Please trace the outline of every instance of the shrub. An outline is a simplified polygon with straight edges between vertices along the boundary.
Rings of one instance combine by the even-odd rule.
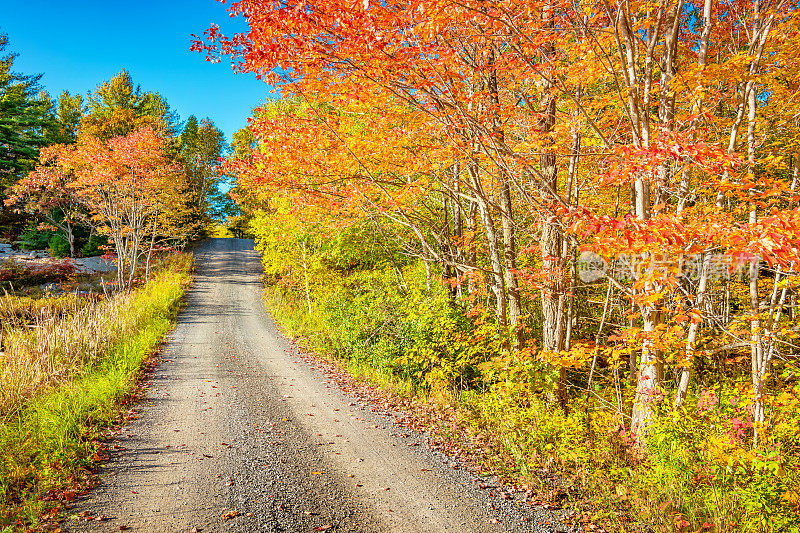
[[[43,250],[48,247],[50,239],[53,235],[53,232],[49,231],[41,231],[37,229],[35,225],[29,225],[26,229],[20,236],[20,247],[25,250]]]
[[[106,236],[98,234],[94,234],[89,237],[87,242],[81,247],[80,252],[83,257],[91,257],[105,254],[105,248],[108,244],[108,240]]]
[[[75,274],[76,270],[75,264],[69,259],[65,259],[60,261],[53,261],[43,264],[38,264],[30,265],[11,259],[0,266],[0,287],[16,287],[29,286],[53,282],[61,282]]]
[[[70,247],[67,238],[60,234],[56,234],[49,238],[49,251],[50,255],[57,258],[61,258],[69,256],[70,252]]]

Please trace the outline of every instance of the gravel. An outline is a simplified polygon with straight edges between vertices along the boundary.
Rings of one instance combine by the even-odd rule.
[[[516,496],[506,500],[492,490],[493,480],[479,478],[466,470],[453,468],[454,460],[426,446],[425,436],[393,423],[402,415],[360,404],[340,390],[277,331],[261,300],[260,262],[251,240],[213,238],[197,250],[197,277],[142,403],[136,408],[140,415],[110,444],[111,459],[102,466],[101,484],[70,510],[72,517],[62,525],[63,531],[255,531],[420,532],[561,531],[555,513],[532,507]]]

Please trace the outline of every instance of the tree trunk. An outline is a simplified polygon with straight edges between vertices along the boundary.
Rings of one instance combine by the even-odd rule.
[[[146,267],[145,280],[149,282],[150,276],[150,270],[152,253],[154,248],[154,244],[156,239],[157,215],[154,218],[152,230],[151,240],[149,245],[147,257],[146,262]]]
[[[521,313],[521,305],[519,289],[517,281],[515,226],[513,218],[512,203],[510,188],[510,179],[506,169],[502,169],[499,198],[501,219],[503,231],[503,250],[504,282],[507,293],[508,317],[508,324],[514,328],[513,336],[515,347],[520,348],[524,342],[524,338],[520,329],[516,327]],[[504,142],[504,132],[497,114],[500,107],[497,73],[494,68],[495,52],[493,47],[490,51],[489,65],[491,66],[487,82],[492,112],[492,131],[493,139],[501,146]]]
[[[518,326],[518,321],[521,314],[521,301],[516,272],[517,272],[516,255],[515,224],[513,219],[510,189],[508,182],[504,182],[501,186],[501,192],[500,196],[503,233],[504,279],[508,296],[508,317],[509,325],[515,328],[513,335],[515,347],[520,349],[524,344],[524,337],[522,331]]]
[[[540,158],[541,181],[539,187],[539,193],[545,208],[542,217],[540,246],[542,258],[543,284],[541,293],[543,318],[543,350],[557,352],[563,349],[563,308],[564,286],[563,237],[557,216],[548,209],[557,200],[558,182],[558,172],[556,154],[551,147],[553,143],[549,136],[554,128],[556,117],[556,97],[550,93],[552,87],[548,83],[543,85],[541,103],[545,111],[539,120],[539,131],[546,137]],[[549,28],[553,28],[552,7],[546,2],[542,14],[545,26]],[[559,378],[558,395],[563,402],[566,398],[566,384]],[[545,47],[544,54],[554,55],[555,49],[551,43]]]
[[[306,258],[306,242],[304,239],[302,242],[302,262],[304,277],[304,283],[308,314],[311,315],[312,311],[310,291],[308,273]]]
[[[679,382],[674,401],[674,407],[679,407],[683,404],[687,395],[691,376],[691,365],[693,364],[694,350],[697,334],[701,321],[692,319],[688,331],[685,348],[687,356],[686,366],[681,369]],[[696,307],[702,314],[705,310],[705,296],[710,266],[710,252],[703,253],[703,259],[696,297]]]
[[[507,300],[505,290],[505,283],[503,275],[503,265],[499,251],[497,234],[489,207],[480,179],[477,161],[472,161],[469,168],[476,201],[481,217],[486,235],[492,271],[493,284],[492,289],[495,295],[496,317],[499,327],[504,330],[507,325]]]
[[[663,365],[652,339],[646,338],[643,342],[639,366],[632,418],[632,429],[640,444],[644,443],[648,426],[652,420],[653,414],[652,404],[659,400],[660,389],[663,376]],[[652,334],[661,320],[660,314],[654,307],[646,306],[642,308],[643,330],[646,336]]]
[[[70,257],[73,258],[75,257],[75,239],[73,229],[71,224],[66,223],[66,236],[68,241],[70,253]]]

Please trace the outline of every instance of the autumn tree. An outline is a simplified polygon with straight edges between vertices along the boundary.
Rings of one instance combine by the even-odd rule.
[[[75,177],[66,187],[91,213],[93,222],[113,241],[118,263],[117,280],[120,287],[130,288],[137,273],[137,267],[143,257],[149,261],[160,225],[159,219],[180,202],[173,184],[180,183],[179,169],[171,165],[166,152],[165,139],[150,127],[143,127],[126,135],[114,137],[106,142],[89,135],[82,136],[76,146],[61,146],[56,167],[63,173],[70,173]]]
[[[245,17],[250,29],[236,36],[223,36],[215,26],[193,46],[215,60],[229,54],[237,71],[254,73],[284,91],[284,101],[254,115],[251,128],[258,146],[228,163],[242,187],[264,203],[273,195],[290,195],[306,215],[317,209],[337,210],[343,220],[363,217],[384,228],[431,272],[436,264],[458,288],[469,278],[468,293],[487,294],[498,330],[511,332],[505,349],[529,354],[556,374],[556,396],[562,409],[569,410],[569,390],[580,390],[586,382],[570,382],[566,368],[604,364],[626,353],[627,381],[616,366],[612,375],[620,424],[633,429],[641,445],[667,392],[679,407],[688,390],[699,345],[728,350],[747,336],[754,410],[753,439],[765,423],[764,388],[778,345],[777,334],[796,260],[794,160],[781,152],[794,154],[797,9],[786,2],[642,2],[573,4],[548,1],[494,3],[412,0],[397,3],[303,2],[300,6],[246,0],[232,4],[230,12]],[[592,287],[578,287],[578,258],[581,251],[597,252],[610,267],[601,292],[607,296],[594,328],[577,337],[575,310]],[[747,303],[730,276],[720,279],[718,261],[727,261],[728,273],[748,265]],[[616,314],[616,331],[608,332],[607,310]],[[733,299],[750,310],[732,316]],[[675,387],[665,379],[667,369],[680,376]],[[767,289],[763,269],[773,269]],[[698,268],[686,269],[686,257]]]
[[[88,223],[85,208],[73,190],[74,176],[70,169],[60,164],[58,158],[63,149],[62,145],[53,145],[42,150],[37,167],[13,186],[11,196],[5,201],[6,205],[16,205],[25,212],[35,217],[41,217],[44,221],[43,227],[61,230],[69,245],[70,257],[75,257],[75,228],[78,223]]]

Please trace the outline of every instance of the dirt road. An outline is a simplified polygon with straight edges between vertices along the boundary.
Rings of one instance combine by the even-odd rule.
[[[112,458],[104,465],[101,485],[71,511],[76,515],[105,516],[103,521],[72,518],[62,528],[68,531],[149,531],[162,533],[198,531],[463,532],[516,531],[552,531],[539,524],[552,519],[520,501],[499,499],[477,485],[491,482],[452,467],[452,460],[427,448],[419,435],[393,424],[394,415],[361,406],[335,387],[320,371],[302,360],[263,310],[259,259],[249,240],[212,239],[197,251],[197,278],[141,406],[140,417],[127,426],[112,445]]]

